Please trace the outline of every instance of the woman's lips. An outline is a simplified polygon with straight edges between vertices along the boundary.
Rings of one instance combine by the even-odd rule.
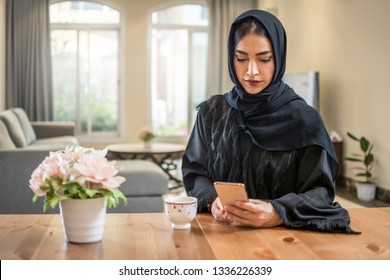
[[[254,87],[258,86],[261,82],[262,81],[254,80],[245,80],[245,83],[249,86]]]

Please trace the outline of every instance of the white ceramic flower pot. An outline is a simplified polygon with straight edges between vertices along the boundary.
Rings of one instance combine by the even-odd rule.
[[[88,243],[102,241],[105,223],[107,200],[105,196],[101,198],[85,199],[86,200],[74,199],[68,199],[60,202],[60,211],[62,219],[63,228],[65,233],[66,240],[73,243]]]
[[[375,199],[376,189],[376,185],[372,183],[358,182],[356,184],[358,200],[359,199],[362,201],[367,201],[365,202],[371,201]]]

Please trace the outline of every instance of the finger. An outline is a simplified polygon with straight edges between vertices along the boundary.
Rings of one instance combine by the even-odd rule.
[[[237,217],[243,218],[246,219],[250,219],[253,215],[254,213],[245,209],[230,205],[226,205],[224,209],[228,216],[233,219]]]
[[[219,209],[217,204],[213,207],[212,208],[212,214],[215,219],[222,222],[230,223],[231,221],[227,214],[223,209]]]
[[[249,199],[249,202],[256,205],[266,205],[270,204],[270,202],[262,200],[256,199]]]
[[[236,207],[239,208],[252,212],[255,212],[256,210],[256,205],[258,204],[255,204],[252,202],[251,201],[247,202],[241,201],[237,201],[235,204]]]
[[[222,204],[218,196],[216,200],[215,201],[215,202],[218,207],[218,208],[222,210],[223,208]]]
[[[248,201],[251,203],[256,204],[260,204],[264,202],[264,201],[257,199],[249,199]]]
[[[241,226],[252,226],[253,222],[251,220],[244,218],[236,216],[233,219],[232,217],[232,222],[234,225]]]
[[[228,208],[227,206],[226,212],[230,220],[233,225],[242,226],[250,226],[252,223],[252,219],[251,221],[250,217],[253,216],[249,211],[243,210],[233,206],[229,206]]]
[[[244,202],[238,201],[236,202],[236,206],[240,208],[245,209],[251,212],[255,213],[266,212],[270,211],[270,206],[273,206],[268,202],[260,200],[249,200],[249,202]]]

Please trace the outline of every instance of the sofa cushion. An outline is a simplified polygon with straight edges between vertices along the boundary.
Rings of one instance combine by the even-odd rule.
[[[59,136],[57,137],[53,137],[41,139],[37,139],[34,143],[26,147],[28,149],[48,150],[52,151],[61,150],[65,148],[66,146],[70,146],[77,145],[78,143],[77,139],[73,136]]]
[[[8,131],[4,123],[0,120],[0,150],[3,149],[16,149],[16,147],[13,142],[8,133]]]
[[[35,132],[31,123],[24,109],[20,108],[13,108],[12,110],[15,115],[16,115],[20,123],[24,133],[27,145],[29,145],[36,141],[36,137],[37,139]]]
[[[168,177],[162,170],[159,166],[154,163],[150,161],[144,160],[117,160],[116,165],[119,171],[118,175],[126,178],[126,180],[119,189],[127,196],[160,196],[168,191]]]
[[[26,147],[27,144],[25,136],[22,128],[18,119],[14,113],[10,110],[6,110],[0,113],[0,118],[4,123],[12,140],[16,147]]]

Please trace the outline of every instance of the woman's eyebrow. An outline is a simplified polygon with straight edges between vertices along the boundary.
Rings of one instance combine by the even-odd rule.
[[[257,56],[262,55],[269,54],[271,53],[272,55],[272,51],[268,50],[260,52],[259,52],[255,54]],[[235,52],[241,54],[248,55],[248,53],[244,51],[240,50],[235,50]]]

